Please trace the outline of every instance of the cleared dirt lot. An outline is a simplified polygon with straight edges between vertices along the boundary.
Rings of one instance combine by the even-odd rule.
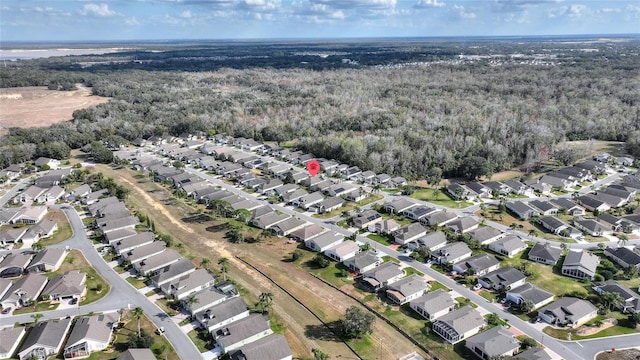
[[[229,276],[250,293],[251,301],[257,302],[257,295],[263,292],[271,292],[274,296],[274,312],[285,327],[285,334],[295,356],[310,357],[312,348],[319,348],[337,358],[355,359],[355,355],[326,328],[311,313],[263,276],[234,257],[239,255],[278,283],[327,323],[334,324],[341,317],[348,306],[357,304],[353,300],[316,279],[298,265],[283,261],[296,247],[292,244],[286,244],[284,238],[269,238],[257,244],[231,244],[223,237],[224,231],[220,221],[190,222],[186,217],[197,214],[196,210],[180,201],[175,201],[169,192],[145,176],[138,175],[127,169],[116,170],[100,165],[95,168],[128,187],[132,191],[127,201],[132,208],[139,209],[155,221],[157,230],[169,234],[183,242],[185,251],[195,258],[196,264],[203,256],[211,259],[211,268],[217,269],[217,261],[221,256],[230,259]],[[367,359],[394,359],[414,350],[414,346],[390,326],[378,320],[372,335],[352,344],[357,350],[360,357]],[[377,340],[384,337],[384,347],[380,349]]]
[[[0,88],[0,135],[4,135],[9,127],[19,127],[23,128],[48,126],[60,122],[71,120],[74,111],[80,109],[107,102],[108,98],[91,95],[91,89],[77,84],[78,90],[72,91],[60,91],[48,90],[44,87]]]

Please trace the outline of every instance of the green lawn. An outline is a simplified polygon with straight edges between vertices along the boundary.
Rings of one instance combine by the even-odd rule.
[[[481,290],[479,294],[481,296],[486,299],[490,302],[495,302],[497,301],[499,297],[498,294],[493,293],[486,290]]]
[[[341,207],[330,212],[321,214],[314,214],[311,216],[315,218],[326,219],[341,215],[343,212],[352,210],[356,207],[355,203],[349,202],[350,203],[346,203]]]
[[[357,202],[357,205],[360,206],[365,206],[369,204],[380,200],[384,198],[383,197],[382,195],[374,194],[370,194],[368,197],[362,200]]]
[[[342,263],[332,262],[328,267],[324,268],[315,268],[307,266],[310,272],[316,275],[335,286],[340,287],[346,284],[350,284],[354,283],[353,279],[343,276],[343,271],[348,275],[348,270]]]
[[[58,229],[51,237],[44,239],[40,240],[38,243],[44,247],[59,243],[67,240],[72,236],[72,232],[70,224],[66,221],[66,217],[65,220],[58,222]]]
[[[169,301],[167,299],[163,298],[162,299],[158,299],[155,303],[166,313],[170,316],[174,316],[178,313],[176,311],[172,309],[169,305]]]
[[[583,336],[576,335],[576,329],[566,328],[555,328],[548,326],[543,329],[544,333],[559,339],[568,339],[568,334],[571,333],[571,340],[577,340],[599,338],[603,337],[616,336],[627,334],[635,334],[639,332],[638,330],[630,328],[626,316],[621,317],[614,314],[618,312],[614,312],[610,314],[617,318],[622,317],[618,321],[618,325],[606,328],[594,334]],[[600,316],[599,317],[589,322],[588,324],[593,324],[596,319],[600,318],[601,319],[605,317]],[[617,314],[624,315],[619,313]]]
[[[477,309],[478,305],[470,301],[470,299],[463,297],[458,297],[454,299],[459,303],[461,307],[467,305]]]
[[[188,336],[196,346],[201,353],[209,350],[213,348],[210,341],[211,335],[207,330],[201,329],[195,329],[197,330],[192,330],[187,333]]]
[[[137,289],[140,289],[145,287],[146,285],[144,280],[140,280],[135,277],[132,276],[125,279]]]
[[[417,270],[412,267],[408,267],[404,268],[405,271],[407,276],[414,274],[419,275],[417,276],[423,277],[424,275],[423,273]]]
[[[447,194],[438,189],[419,188],[410,196],[416,199],[426,201],[435,204],[452,208],[465,208],[474,205],[470,202],[464,201],[458,201],[454,200]]]
[[[25,314],[26,313],[39,312],[55,310],[59,305],[59,303],[55,302],[46,301],[36,302],[35,306],[24,307],[13,311],[13,315]]]
[[[439,289],[442,289],[447,292],[452,290],[442,284],[434,280],[432,280],[428,282],[431,286],[429,292],[435,291]]]
[[[401,262],[397,259],[387,255],[386,255],[382,257],[383,262],[385,262],[390,261],[395,263],[398,264]]]
[[[389,237],[383,235],[375,234],[371,234],[367,236],[368,238],[377,242],[383,245],[388,246],[394,243],[390,240]]]

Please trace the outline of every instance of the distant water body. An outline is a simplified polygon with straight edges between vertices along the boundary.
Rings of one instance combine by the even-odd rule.
[[[25,59],[29,59],[44,58],[56,56],[79,55],[88,55],[93,54],[98,55],[126,51],[130,50],[130,48],[48,48],[50,49],[43,48],[38,49],[0,49],[0,60],[5,60],[9,61]]]

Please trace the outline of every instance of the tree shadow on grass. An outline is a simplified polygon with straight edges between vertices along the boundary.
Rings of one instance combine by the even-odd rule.
[[[206,230],[206,231],[211,232],[221,232],[229,230],[231,228],[229,224],[227,223],[221,223],[223,224],[219,224],[207,227]]]
[[[199,223],[199,224],[207,222],[212,220],[211,216],[210,216],[206,214],[196,214],[186,217],[182,218],[181,220],[186,223]]]
[[[324,325],[320,324],[314,325],[307,325],[304,332],[306,337],[313,340],[321,340],[326,341],[341,342],[342,340],[336,336],[336,334],[330,329],[338,330],[339,321],[335,321],[333,322],[327,323],[331,329]]]

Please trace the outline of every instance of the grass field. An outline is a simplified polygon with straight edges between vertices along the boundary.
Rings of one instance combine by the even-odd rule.
[[[59,243],[68,240],[72,235],[72,230],[70,225],[67,219],[62,210],[54,209],[50,209],[48,214],[45,217],[45,218],[56,222],[58,226],[58,230],[49,238],[40,240],[42,241],[37,242],[44,247]]]
[[[41,301],[36,303],[32,306],[19,308],[13,311],[13,315],[26,314],[26,313],[39,312],[55,310],[60,304],[56,302],[45,301]]]
[[[430,202],[434,204],[456,209],[461,208],[465,208],[474,205],[470,202],[464,201],[458,201],[454,200],[447,194],[438,189],[422,188],[418,188],[410,197],[420,200]]]

